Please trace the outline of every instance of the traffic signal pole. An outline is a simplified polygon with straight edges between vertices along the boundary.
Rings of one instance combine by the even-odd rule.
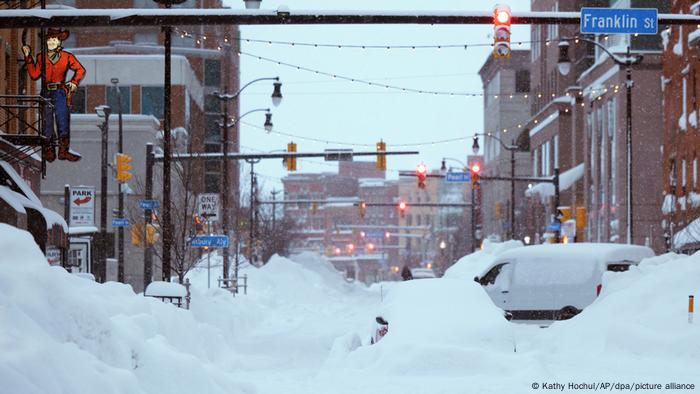
[[[124,227],[118,227],[118,282],[125,283],[124,270],[125,265],[124,258]],[[118,115],[118,153],[123,155],[123,111],[121,99],[121,93],[119,87],[116,85],[116,93],[118,104],[117,103]],[[118,205],[119,219],[124,218],[124,198],[123,183],[118,183],[119,187],[118,200]]]
[[[148,228],[152,222],[152,213],[151,209],[144,209],[144,216],[143,238],[144,246],[144,291],[151,282],[152,276],[152,260],[153,252],[152,247],[149,243],[147,237]],[[145,200],[152,200],[153,194],[153,171],[154,161],[153,144],[149,143],[146,146],[146,161],[145,194]]]

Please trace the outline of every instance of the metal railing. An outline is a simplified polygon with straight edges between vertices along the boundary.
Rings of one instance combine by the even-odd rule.
[[[0,152],[0,159],[12,164],[26,160],[36,153],[41,154],[41,167],[42,177],[46,172],[46,164],[41,149],[50,142],[43,136],[43,128],[45,117],[54,115],[54,107],[49,99],[36,95],[0,95],[0,138],[9,143],[5,150]]]

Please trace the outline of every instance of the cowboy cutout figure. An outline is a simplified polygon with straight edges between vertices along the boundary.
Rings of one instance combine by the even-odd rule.
[[[42,91],[42,96],[51,100],[54,106],[54,113],[52,117],[48,107],[45,111],[45,125],[44,134],[49,140],[49,145],[45,147],[43,153],[46,160],[50,162],[56,160],[55,144],[54,136],[58,135],[58,159],[74,162],[81,159],[81,155],[74,151],[70,150],[70,113],[71,97],[77,89],[78,85],[85,75],[85,69],[72,53],[64,51],[60,43],[69,37],[69,31],[49,28],[46,35],[47,55],[39,53],[35,61],[31,55],[31,48],[25,44],[22,48],[28,73],[32,80],[38,80],[41,76],[42,62],[46,64],[45,69],[46,91]],[[69,82],[65,82],[68,70],[73,70],[73,75]]]

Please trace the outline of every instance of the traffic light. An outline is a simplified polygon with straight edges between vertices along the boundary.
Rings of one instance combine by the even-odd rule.
[[[349,254],[352,254],[353,253],[355,248],[354,244],[351,243],[347,245],[347,250]]]
[[[367,205],[365,201],[361,200],[358,205],[359,210],[359,214],[361,218],[364,218],[365,216]]]
[[[373,252],[375,250],[375,246],[373,242],[372,244],[371,242],[367,244],[367,247],[368,251]]]
[[[131,226],[131,239],[132,245],[137,246],[142,246],[143,238],[142,229],[142,225],[140,224],[135,224]]]
[[[387,230],[385,233],[385,237],[386,239],[390,239],[391,235]]]
[[[130,164],[132,157],[126,154],[118,153],[116,156],[116,177],[117,181],[123,183],[129,181],[133,176],[130,172],[133,168]]]
[[[476,163],[472,165],[470,169],[471,173],[471,179],[472,187],[478,187],[480,182],[480,164]]]
[[[400,217],[403,218],[405,217],[405,213],[407,206],[407,204],[403,201],[398,204],[399,214],[400,212]]]
[[[155,244],[159,238],[156,228],[153,224],[147,224],[146,231],[146,238],[147,244],[151,246]]]
[[[204,227],[204,223],[202,219],[199,215],[195,214],[194,213],[193,219],[194,217],[194,221],[195,233],[199,235],[205,233]]]
[[[377,152],[378,152],[376,164],[376,168],[381,171],[386,171],[387,166],[386,163],[386,155],[380,153],[382,152],[386,152],[386,143],[381,140],[376,145]]]
[[[493,17],[494,15],[494,43],[493,54],[494,58],[511,58],[511,48],[510,44],[511,34],[511,10],[509,6],[501,4],[494,6]]]
[[[422,163],[416,167],[416,175],[418,182],[418,186],[419,188],[424,189],[426,185],[425,184],[427,176],[427,171],[428,173],[427,167]]]
[[[290,171],[296,171],[297,169],[297,161],[296,157],[287,157],[286,161],[287,165],[287,170]],[[290,142],[287,146],[287,152],[290,153],[296,153],[297,151],[297,147],[296,143],[292,142]]]

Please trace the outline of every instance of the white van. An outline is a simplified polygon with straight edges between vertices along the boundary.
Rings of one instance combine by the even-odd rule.
[[[571,318],[593,302],[602,290],[602,276],[605,271],[626,271],[631,264],[637,264],[644,258],[655,256],[654,252],[648,247],[634,245],[593,243],[576,243],[572,244],[551,244],[531,246],[509,250],[504,252],[478,276],[473,279],[483,286],[486,292],[497,306],[505,310],[510,318],[515,321],[541,323]]]

